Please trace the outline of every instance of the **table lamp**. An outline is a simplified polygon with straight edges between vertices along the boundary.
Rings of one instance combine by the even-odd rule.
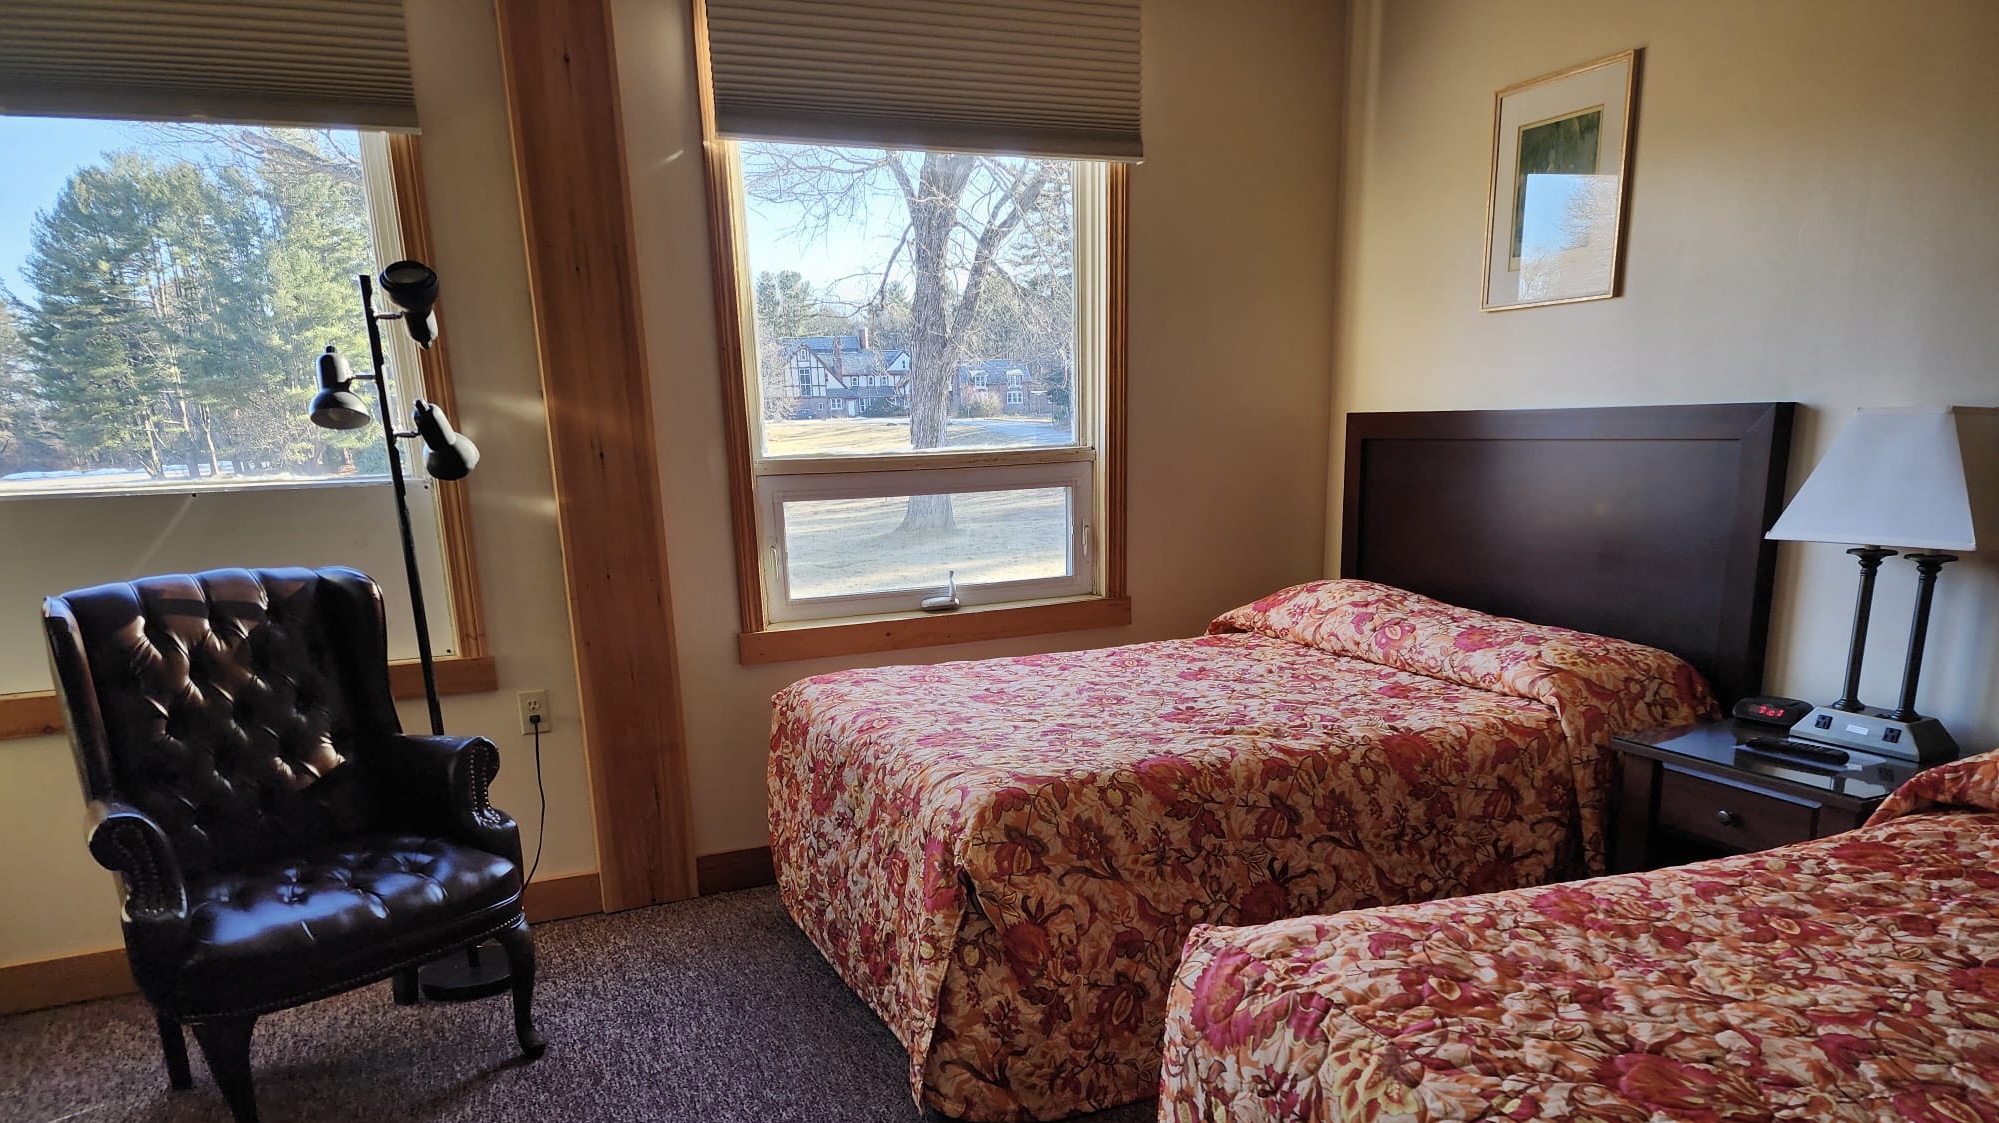
[[[1857,411],[1765,537],[1774,540],[1852,544],[1861,573],[1843,690],[1837,702],[1817,707],[1790,731],[1793,737],[1926,763],[1955,758],[1959,748],[1937,719],[1917,713],[1915,700],[1936,581],[1943,565],[1958,558],[1947,550],[1969,551],[1977,546],[1955,414],[1949,407],[1907,409],[1862,409]],[[1899,704],[1890,710],[1867,707],[1858,696],[1876,574],[1883,561],[1899,551],[1917,566],[1918,586]]]

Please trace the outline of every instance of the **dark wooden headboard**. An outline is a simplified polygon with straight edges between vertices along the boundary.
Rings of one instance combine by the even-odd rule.
[[[1762,538],[1782,506],[1794,407],[1790,402],[1682,406],[1349,414],[1347,425],[1341,575],[1386,583],[1479,610],[1633,640],[1678,654],[1703,672],[1725,704],[1761,689],[1776,545]]]

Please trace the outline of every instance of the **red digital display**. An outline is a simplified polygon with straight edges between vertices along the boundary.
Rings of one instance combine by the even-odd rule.
[[[1782,725],[1788,725],[1810,708],[1808,704],[1783,698],[1757,697],[1743,699],[1736,703],[1733,712],[1738,719]]]

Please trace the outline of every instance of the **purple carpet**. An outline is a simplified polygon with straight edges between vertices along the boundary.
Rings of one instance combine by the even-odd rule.
[[[785,915],[772,888],[536,927],[540,965],[536,1020],[551,1044],[546,1058],[529,1066],[519,1062],[506,998],[396,1008],[385,983],[261,1019],[252,1048],[263,1123],[596,1121],[912,1123],[921,1118],[907,1091],[907,1057],[885,1027],[841,982]],[[0,1018],[0,1120],[40,1123],[97,1123],[110,1120],[188,1123],[230,1118],[189,1037],[197,1083],[190,1092],[169,1093],[149,1007],[135,996]],[[1139,1123],[1154,1116],[1150,1103],[1079,1118],[1079,1123]]]

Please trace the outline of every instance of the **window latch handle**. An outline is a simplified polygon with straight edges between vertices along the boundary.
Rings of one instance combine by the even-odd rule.
[[[949,571],[945,594],[922,599],[919,606],[923,611],[936,613],[954,611],[961,606],[955,581],[955,571]]]

